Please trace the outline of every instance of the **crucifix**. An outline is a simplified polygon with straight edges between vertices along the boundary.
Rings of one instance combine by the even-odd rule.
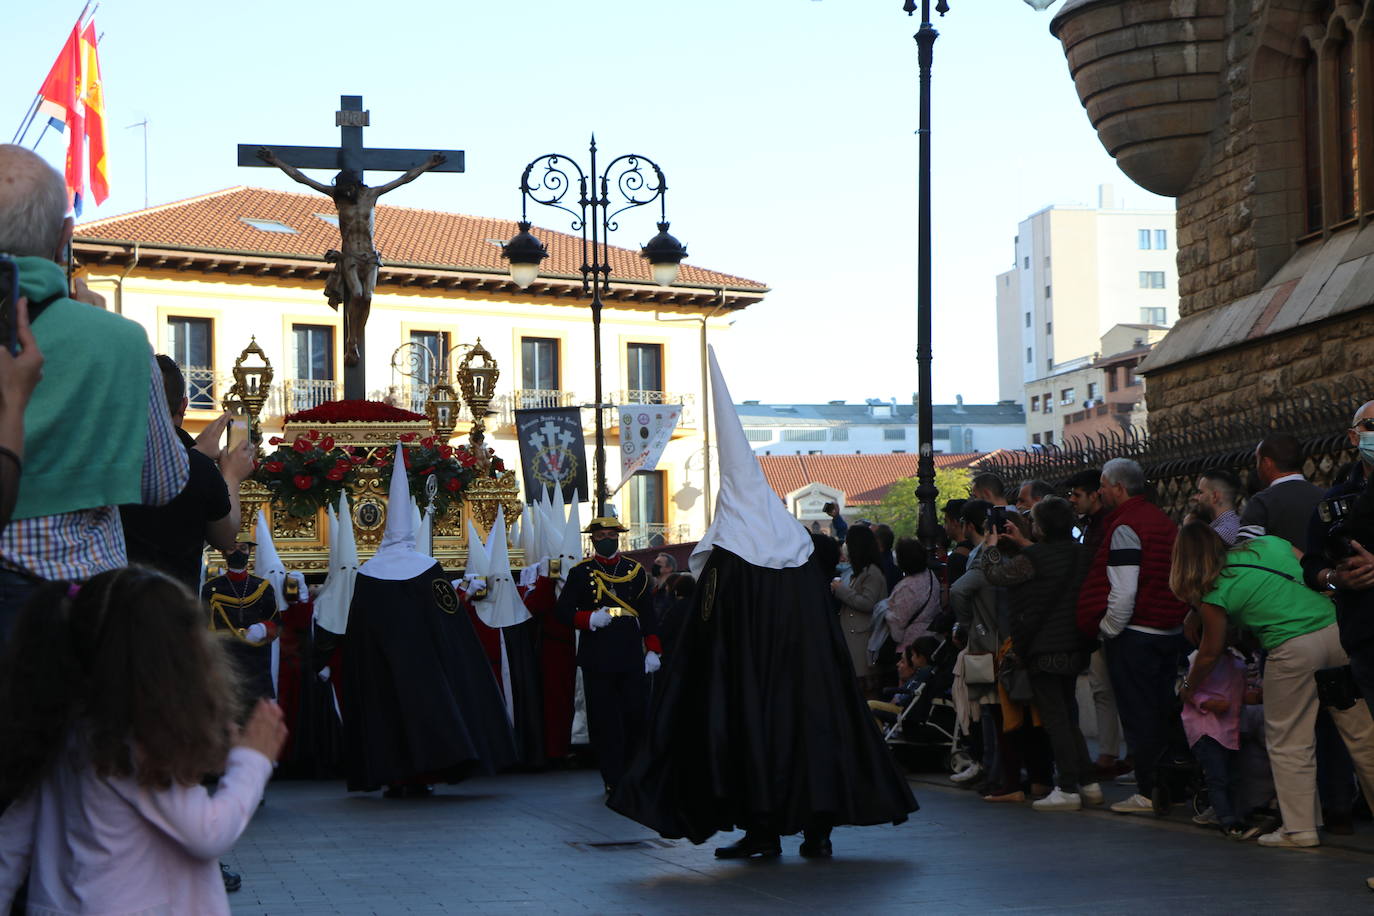
[[[342,134],[339,148],[238,144],[238,166],[278,168],[296,181],[330,197],[335,203],[341,240],[340,249],[325,252],[324,259],[334,265],[324,290],[329,305],[337,310],[342,302],[344,317],[344,398],[359,399],[367,397],[364,369],[365,327],[382,259],[373,244],[374,210],[377,198],[428,171],[464,172],[464,150],[370,149],[363,147],[363,128],[370,125],[370,112],[362,108],[362,97],[344,95],[335,121]],[[369,187],[361,181],[366,170],[403,172],[398,178],[377,187]],[[338,170],[331,186],[303,174],[302,169]]]

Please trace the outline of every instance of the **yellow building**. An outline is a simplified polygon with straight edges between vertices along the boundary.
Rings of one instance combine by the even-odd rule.
[[[254,336],[276,369],[276,381],[262,421],[265,435],[280,431],[283,415],[342,397],[342,315],[328,307],[322,291],[331,266],[322,255],[340,243],[331,202],[320,196],[238,187],[78,226],[73,250],[81,269],[113,309],[145,326],[156,350],[171,355],[186,372],[191,403],[186,426],[193,432],[218,414],[235,358]],[[522,407],[588,405],[594,401],[592,321],[582,291],[580,238],[553,230],[536,230],[551,252],[536,283],[521,291],[510,281],[500,245],[517,232],[514,222],[382,205],[377,207],[375,241],[383,262],[366,331],[367,396],[422,412],[434,368],[461,359],[460,346],[480,339],[502,369],[487,433],[492,447],[515,467],[519,457],[513,435],[513,410]],[[605,298],[602,327],[605,403],[681,403],[683,420],[655,471],[638,473],[611,501],[632,529],[632,546],[694,539],[704,532],[710,476],[706,463],[703,336],[727,329],[733,312],[760,301],[769,290],[761,283],[685,264],[675,285],[654,286],[649,265],[633,250],[612,248],[612,286]],[[614,410],[606,412],[609,486],[621,479]],[[593,415],[589,407],[582,411],[590,461]]]

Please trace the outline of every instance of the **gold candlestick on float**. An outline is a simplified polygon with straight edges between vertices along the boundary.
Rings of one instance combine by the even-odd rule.
[[[236,360],[232,372],[234,383],[226,393],[224,400],[224,408],[234,411],[235,405],[250,416],[250,435],[260,457],[262,452],[261,443],[260,414],[268,398],[274,374],[270,361],[253,336]]]
[[[457,374],[460,390],[473,418],[469,439],[472,450],[481,460],[486,451],[485,447],[481,447],[484,439],[485,418],[500,372],[492,355],[482,346],[480,336],[475,345],[465,355],[458,367]],[[480,363],[474,364],[474,359],[480,359]]]

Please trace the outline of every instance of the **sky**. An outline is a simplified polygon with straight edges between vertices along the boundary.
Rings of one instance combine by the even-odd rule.
[[[110,138],[111,197],[99,208],[88,202],[83,220],[109,216],[209,192],[240,184],[299,192],[300,188],[276,170],[237,168],[236,144],[337,145],[333,116],[341,94],[361,94],[371,115],[367,146],[465,149],[467,172],[429,175],[386,196],[386,203],[513,219],[519,215],[519,177],[526,163],[545,152],[571,154],[585,165],[588,136],[595,132],[602,162],[622,153],[639,153],[659,163],[668,181],[667,217],[697,265],[765,282],[773,291],[713,339],[734,398],[790,403],[894,398],[908,404],[916,388],[917,190],[917,18],[903,14],[901,0],[402,0],[392,3],[240,0],[214,5],[171,0],[106,0],[96,11]],[[1048,31],[1053,11],[1037,13],[1020,0],[950,0],[951,13],[937,20],[932,97],[934,402],[997,400],[994,276],[1010,267],[1017,222],[1049,205],[1096,205],[1098,184],[1113,183],[1119,207],[1172,208],[1173,204],[1131,184],[1100,145],[1074,90],[1060,44]],[[10,49],[0,59],[0,131],[15,131],[81,9],[80,2],[20,4],[5,15]],[[655,233],[656,206],[626,214],[612,243],[635,249]],[[60,170],[66,139],[50,130],[37,147]],[[558,210],[533,208],[535,225],[568,230]],[[144,189],[144,128],[125,127],[146,120],[148,178]]]

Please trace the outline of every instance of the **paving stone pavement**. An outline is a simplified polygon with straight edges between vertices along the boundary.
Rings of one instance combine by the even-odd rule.
[[[1374,825],[1359,824],[1360,834],[1313,850],[1274,850],[1233,842],[1184,822],[1098,812],[1040,813],[1019,805],[994,805],[932,779],[913,783],[922,809],[903,825],[835,830],[836,859],[810,862],[796,856],[797,839],[786,839],[781,859],[740,863],[715,861],[713,846],[667,841],[604,808],[594,770],[500,776],[440,788],[432,799],[385,801],[378,793],[348,796],[338,782],[278,782],[269,786],[266,802],[227,861],[245,874],[243,889],[230,897],[235,914],[675,913],[860,913],[916,909],[926,913],[1200,913],[1374,913],[1374,896],[1364,883],[1374,872]],[[1108,801],[1127,795],[1126,787],[1111,787]]]

